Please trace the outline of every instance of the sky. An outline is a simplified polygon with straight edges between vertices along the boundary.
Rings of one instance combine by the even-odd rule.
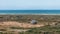
[[[60,0],[0,0],[0,10],[60,10]]]

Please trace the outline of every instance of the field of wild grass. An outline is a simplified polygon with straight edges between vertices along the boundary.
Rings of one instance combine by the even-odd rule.
[[[60,15],[0,15],[0,22],[7,21],[15,21],[21,23],[19,22],[25,23],[29,23],[30,20],[34,19],[38,21],[37,25],[38,24],[42,23],[40,24],[45,24],[45,26],[41,27],[31,28],[26,28],[18,27],[14,26],[16,27],[12,26],[10,27],[6,26],[2,26],[0,25],[0,34],[60,34],[60,26],[59,28],[60,24],[59,26],[60,22]],[[51,23],[57,23],[53,25],[51,25],[49,24],[53,24]],[[0,23],[1,24],[2,24],[4,23]],[[48,25],[46,25],[46,24],[47,24]],[[58,26],[57,27],[57,25],[58,25]],[[20,33],[20,31],[21,31],[21,32]]]
[[[47,25],[47,26],[36,28],[29,28],[31,29],[25,32],[21,32],[9,31],[11,29],[23,29],[24,31],[24,28],[15,27],[11,27],[11,28],[7,30],[8,29],[0,29],[4,32],[0,32],[0,34],[60,34],[60,27],[52,27]]]

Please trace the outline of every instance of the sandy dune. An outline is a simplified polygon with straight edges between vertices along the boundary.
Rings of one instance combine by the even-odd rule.
[[[8,22],[3,22],[3,24],[0,24],[8,27],[10,26],[14,26],[18,27],[29,28],[40,27],[45,25],[43,24],[34,24],[36,25],[29,23],[21,23],[14,21],[6,21]]]

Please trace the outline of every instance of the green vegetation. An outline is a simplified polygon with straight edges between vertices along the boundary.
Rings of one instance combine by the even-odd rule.
[[[1,31],[0,34],[3,34]]]
[[[60,27],[56,28],[56,27],[51,27],[51,26],[44,26],[44,27],[39,27],[39,28],[30,28],[30,30],[26,32],[19,32],[19,34],[42,34],[42,33],[45,33],[46,34],[60,33]],[[5,33],[2,34],[14,34],[15,32],[12,32],[12,31],[6,31]],[[11,27],[12,29],[23,29],[18,27]],[[1,33],[2,33],[2,32]]]
[[[37,22],[57,22],[55,21],[60,20],[60,15],[0,15],[1,22],[2,21],[14,21],[23,22],[27,22],[31,20],[31,19],[35,19],[39,21]]]
[[[20,34],[60,34],[60,27],[52,27],[47,25],[47,26],[36,28],[30,28],[30,30],[25,32],[17,32]],[[5,33],[1,32],[0,33],[1,34],[14,34],[16,32],[9,31],[5,31]],[[13,29],[21,29],[23,28],[15,27],[10,27]]]
[[[6,29],[0,29],[0,31],[6,31]]]
[[[12,29],[24,29],[21,27],[9,27]]]
[[[30,30],[26,32],[21,32],[24,34],[43,34],[41,33],[50,34],[56,34],[54,33],[59,34],[60,34],[60,27],[56,28],[56,27],[45,26],[43,27],[37,28],[33,28]],[[21,34],[21,33],[20,32],[20,34]]]
[[[2,15],[1,14],[0,21],[16,21],[20,23],[20,22],[24,23],[28,23],[31,19],[35,19],[39,22],[37,23],[44,23],[44,24],[48,23],[49,24],[53,22],[58,22],[56,23],[60,22],[60,15]],[[28,28],[16,27],[9,27],[9,29],[8,28],[4,29],[0,29],[0,31],[2,31],[4,32],[0,32],[0,34],[15,34],[15,32],[11,31],[8,30],[10,29],[31,29],[25,32],[17,32],[20,34],[60,34],[60,27],[56,26],[57,27],[52,27],[49,25],[46,26],[37,28]],[[1,27],[0,26],[0,28],[1,28]]]

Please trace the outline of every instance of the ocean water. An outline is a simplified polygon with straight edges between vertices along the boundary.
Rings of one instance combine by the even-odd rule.
[[[59,14],[60,16],[60,10],[0,10],[0,14],[46,14],[44,15],[54,14],[58,15]]]

